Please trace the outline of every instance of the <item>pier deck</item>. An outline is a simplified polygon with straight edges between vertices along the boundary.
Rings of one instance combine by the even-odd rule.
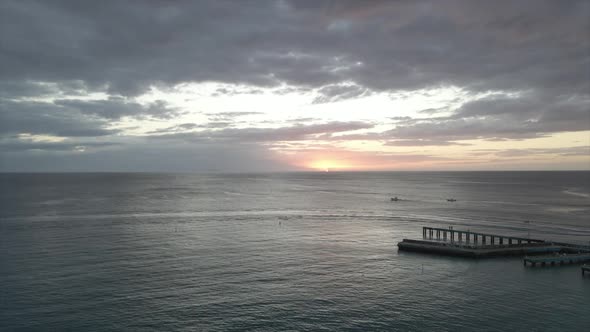
[[[549,256],[535,257],[524,257],[523,263],[526,267],[528,263],[532,266],[536,266],[536,264],[540,264],[542,266],[549,265],[562,265],[568,263],[570,264],[579,263],[590,261],[590,253],[583,254],[570,254]]]
[[[399,249],[409,251],[424,252],[447,255],[460,256],[478,258],[504,256],[523,256],[528,254],[551,253],[562,251],[562,247],[544,243],[519,244],[505,245],[472,245],[465,243],[454,243],[404,239],[402,242],[398,243]]]

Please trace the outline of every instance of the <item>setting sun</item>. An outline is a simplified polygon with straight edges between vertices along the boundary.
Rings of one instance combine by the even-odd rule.
[[[333,171],[337,170],[348,169],[352,166],[348,164],[341,161],[335,160],[314,160],[308,164],[308,167],[312,169],[324,171]]]

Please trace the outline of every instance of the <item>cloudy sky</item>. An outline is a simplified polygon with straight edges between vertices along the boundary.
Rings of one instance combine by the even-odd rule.
[[[590,169],[590,1],[312,1],[219,0],[205,1],[49,1],[9,0],[0,2],[0,171],[192,171],[215,172],[317,170],[451,170]]]

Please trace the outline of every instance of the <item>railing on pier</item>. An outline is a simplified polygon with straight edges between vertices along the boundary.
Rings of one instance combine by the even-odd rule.
[[[456,230],[448,228],[423,227],[423,239],[443,241],[449,241],[453,244],[456,240],[459,242],[472,243],[476,245],[480,243],[483,245],[494,245],[498,244],[500,245],[509,244],[507,245],[518,244],[545,243],[545,240],[508,236],[467,231]]]

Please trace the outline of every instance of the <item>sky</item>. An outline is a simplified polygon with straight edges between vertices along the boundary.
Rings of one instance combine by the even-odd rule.
[[[43,172],[100,171],[196,172],[519,170],[590,170],[590,1],[483,1],[276,0],[147,1],[58,1],[6,0],[0,2],[0,171]]]

